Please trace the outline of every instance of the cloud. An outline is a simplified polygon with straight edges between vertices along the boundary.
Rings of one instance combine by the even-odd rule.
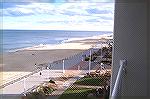
[[[22,2],[23,3],[28,2],[32,2],[45,3],[102,3],[103,2],[108,3],[112,2],[111,3],[115,1],[113,0],[11,0],[12,1],[11,2],[15,3],[18,2]],[[10,1],[10,0],[3,0],[1,1],[0,2],[10,2]]]
[[[14,17],[19,16],[21,16],[26,15],[24,16],[28,15],[32,15],[45,14],[53,14],[55,11],[54,6],[50,4],[44,3],[40,4],[42,3],[29,3],[31,4],[23,5],[19,5],[21,4],[14,6],[16,7],[3,9],[3,11],[4,15],[10,16],[8,15],[13,16],[14,14]]]
[[[70,28],[75,29],[74,25],[75,26],[79,28],[89,26],[94,29],[99,27],[100,26],[110,26],[108,27],[113,26],[113,17],[114,11],[113,3],[35,3],[31,2],[33,3],[26,3],[25,5],[22,3],[16,3],[16,5],[4,7],[3,10],[2,16],[0,17],[4,17],[3,20],[4,28],[19,28],[24,27],[28,28],[30,27],[25,25],[31,25],[32,23],[32,28],[34,28],[38,27],[37,29],[39,29],[39,27],[43,28],[61,27],[61,28],[65,27],[66,29],[67,27]],[[12,26],[14,27],[10,26],[13,25],[11,23],[15,24]],[[17,25],[19,24],[20,26]]]
[[[86,22],[99,22],[99,20],[97,19],[90,19],[86,20]]]
[[[108,20],[113,20],[113,16],[101,16],[101,19]]]
[[[93,9],[87,9],[87,12],[90,14],[107,14],[111,12],[108,10],[100,10],[95,8]]]
[[[21,15],[19,16],[28,15],[32,15],[30,14],[36,15],[41,14],[58,15],[65,15],[72,16],[76,15],[85,16],[102,14],[108,14],[113,12],[113,8],[109,9],[106,9],[106,7],[100,6],[98,4],[94,3],[90,4],[91,3],[82,3],[78,4],[74,3],[65,3],[61,4],[57,3],[56,4],[46,3],[29,3],[31,4],[21,5],[23,4],[18,4],[14,7],[3,9],[4,16],[5,15],[10,15],[15,17]],[[110,6],[112,4],[106,4]],[[15,14],[18,13],[20,14]]]
[[[26,16],[34,14],[32,13],[34,12],[30,9],[20,8],[10,8],[6,9],[6,10],[7,11],[3,10],[3,16],[10,16],[14,17],[19,16]]]

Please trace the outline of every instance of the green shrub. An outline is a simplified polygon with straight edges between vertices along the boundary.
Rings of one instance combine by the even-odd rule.
[[[26,98],[24,99],[46,99],[46,96],[44,94],[37,92],[33,92],[26,94]]]
[[[48,95],[53,92],[53,89],[46,86],[44,88],[43,86],[43,91],[45,95]]]
[[[49,83],[51,83],[55,84],[56,83],[52,80],[50,80]]]
[[[111,61],[103,60],[104,61],[100,61],[104,64],[109,64],[107,63],[111,64]]]
[[[45,95],[47,95],[51,94],[54,90],[55,89],[45,86],[40,86],[37,91],[37,92],[41,93]]]
[[[85,57],[85,61],[89,61],[90,58],[89,57]]]

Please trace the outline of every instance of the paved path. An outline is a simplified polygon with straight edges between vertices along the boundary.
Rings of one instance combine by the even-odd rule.
[[[58,85],[58,90],[55,91],[50,94],[51,96],[60,95],[71,85],[78,79],[75,77],[69,79],[63,83]]]
[[[55,91],[51,93],[53,94],[49,94],[51,95],[47,98],[50,99],[58,99],[59,96],[71,85],[77,80],[82,77],[85,75],[83,74],[87,71],[81,71],[80,74],[74,77],[69,79],[62,84],[59,84],[58,86],[59,88]],[[57,82],[56,83],[57,85]]]
[[[102,88],[102,86],[94,86],[84,85],[80,85],[74,84],[74,86],[81,88],[91,88],[95,89],[98,88]]]
[[[19,97],[18,96],[25,91],[34,88],[32,87],[36,87],[42,83],[46,81],[49,81],[50,77],[52,79],[58,78],[63,76],[62,70],[43,70],[42,72],[41,70],[41,74],[40,76],[40,72],[36,73],[26,78],[14,83],[7,86],[1,89],[0,90],[0,95],[1,93],[0,97],[1,97],[2,93],[5,97],[1,98],[3,99],[6,98],[6,95],[7,95],[7,99],[19,99]],[[61,84],[59,82],[58,86],[59,86],[58,90],[54,91],[48,98],[49,99],[57,99],[66,89],[78,79],[84,76],[87,71],[80,71],[80,73],[79,74],[75,74],[76,76],[73,77],[65,81]],[[73,74],[76,72],[78,71],[73,71],[75,72]],[[56,79],[56,83],[57,85],[57,81]],[[12,97],[10,96],[15,95]],[[16,98],[15,96],[16,94]]]
[[[33,87],[33,86],[37,86],[44,82],[45,81],[49,81],[49,77],[53,78],[58,77],[60,77],[62,75],[62,71],[60,70],[45,70],[41,71],[42,75],[40,75],[40,72],[34,74],[26,78],[12,84],[5,87],[1,89],[0,90],[0,94],[20,94],[24,92],[26,90]]]

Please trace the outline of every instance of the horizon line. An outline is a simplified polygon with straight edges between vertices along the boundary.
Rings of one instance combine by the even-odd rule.
[[[33,30],[44,31],[92,31],[95,32],[93,31],[97,32],[104,31],[106,30],[57,30],[45,29],[41,30],[43,29],[0,29],[1,30],[20,30],[33,31],[31,30],[35,31]],[[106,31],[106,32],[114,32],[112,31],[108,31],[110,30]]]

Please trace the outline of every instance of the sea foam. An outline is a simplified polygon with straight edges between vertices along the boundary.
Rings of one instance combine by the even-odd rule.
[[[77,42],[75,41],[88,40],[93,40],[91,39],[99,41],[100,40],[103,38],[104,39],[113,39],[113,37],[112,33],[110,34],[106,34],[95,36],[90,37],[76,38],[72,38],[63,40],[60,44],[40,44],[35,46],[23,48],[22,49],[18,49],[17,51],[22,50],[46,50],[61,49],[88,49],[92,47],[94,45],[92,44],[85,44]]]

